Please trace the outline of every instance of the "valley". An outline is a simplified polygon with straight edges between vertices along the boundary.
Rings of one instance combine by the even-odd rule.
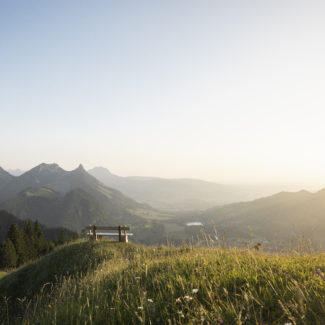
[[[80,231],[89,224],[108,225],[129,224],[136,235],[131,239],[136,243],[150,245],[171,242],[178,245],[184,242],[201,242],[203,234],[211,239],[217,247],[225,242],[236,246],[251,247],[257,242],[261,243],[265,249],[276,249],[297,246],[302,240],[317,248],[324,245],[325,218],[324,190],[313,193],[305,191],[293,192],[283,192],[250,201],[220,205],[206,209],[181,209],[179,205],[174,210],[149,206],[149,202],[160,193],[162,198],[173,197],[182,193],[182,198],[188,200],[199,193],[203,196],[209,191],[209,198],[218,197],[222,187],[198,181],[151,179],[137,177],[123,178],[110,174],[106,169],[98,168],[88,172],[81,165],[75,170],[65,171],[56,164],[41,164],[19,176],[14,176],[0,169],[0,209],[8,211],[20,219],[38,220],[42,224],[48,227],[65,227],[73,231]],[[103,184],[103,175],[111,179],[111,184],[118,187],[118,190]],[[137,196],[133,195],[131,199],[127,194],[137,193],[138,189],[143,202],[136,201]],[[231,197],[234,201],[238,193],[236,190]],[[97,174],[98,179],[90,174]],[[228,195],[230,189],[226,187]],[[168,204],[173,205],[170,199]]]

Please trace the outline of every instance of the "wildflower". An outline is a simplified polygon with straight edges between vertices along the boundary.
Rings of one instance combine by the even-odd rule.
[[[139,310],[143,310],[143,308],[144,307],[140,306],[136,308]]]
[[[192,289],[192,294],[195,294],[200,290],[196,288],[197,289]]]
[[[184,300],[186,301],[190,301],[194,299],[190,296],[184,296]]]
[[[284,323],[284,325],[292,325],[292,323],[291,322],[288,322]]]
[[[179,297],[174,301],[177,303],[181,303],[181,298]]]
[[[316,271],[319,276],[324,279],[325,277],[324,273],[322,272],[320,268],[316,268],[318,269]]]
[[[177,312],[183,319],[185,317],[183,313],[181,312],[183,311],[177,311]]]
[[[223,320],[221,317],[218,317],[218,322],[221,324],[223,324],[224,321]]]
[[[153,300],[149,298],[150,299],[147,299],[148,302],[153,303]]]

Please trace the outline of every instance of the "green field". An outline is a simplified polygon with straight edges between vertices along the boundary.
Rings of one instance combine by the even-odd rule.
[[[5,323],[30,324],[287,324],[325,324],[325,253],[308,254],[293,252],[289,254],[272,254],[246,250],[235,249],[179,247],[148,247],[104,241],[94,243],[79,242],[63,247],[35,262],[7,275],[0,280],[1,308],[1,318]]]
[[[7,273],[8,272],[0,271],[0,279],[6,275]]]

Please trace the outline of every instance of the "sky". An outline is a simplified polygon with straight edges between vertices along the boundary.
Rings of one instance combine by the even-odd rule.
[[[102,165],[120,176],[135,175],[175,178],[182,177],[198,178],[224,183],[287,183],[305,186],[325,186],[325,2],[313,0],[246,0],[212,0],[84,1],[80,0],[34,1],[0,0],[0,166],[6,169],[20,168],[26,170],[44,162],[55,162],[67,170],[75,169],[81,162],[87,169]]]

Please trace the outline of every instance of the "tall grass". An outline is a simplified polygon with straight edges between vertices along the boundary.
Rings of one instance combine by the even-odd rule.
[[[20,303],[22,312],[20,316],[12,312],[4,300],[2,304],[3,315],[7,322],[29,324],[215,324],[325,324],[325,255],[321,253],[313,253],[295,252],[283,254],[273,254],[234,248],[198,248],[191,246],[177,247],[144,247],[131,244],[122,244],[102,241],[94,244],[88,243],[80,243],[66,247],[52,256],[52,261],[62,259],[62,264],[67,263],[65,256],[72,249],[77,257],[83,255],[83,265],[73,260],[76,265],[68,275],[61,266],[54,270],[57,274],[48,281],[38,284],[38,290],[33,286],[33,294],[25,299],[16,292],[14,299]],[[41,259],[34,267],[40,270],[43,268]],[[26,296],[29,291],[25,289],[19,294]],[[6,278],[0,280],[0,292]],[[93,260],[88,265],[86,260]]]

